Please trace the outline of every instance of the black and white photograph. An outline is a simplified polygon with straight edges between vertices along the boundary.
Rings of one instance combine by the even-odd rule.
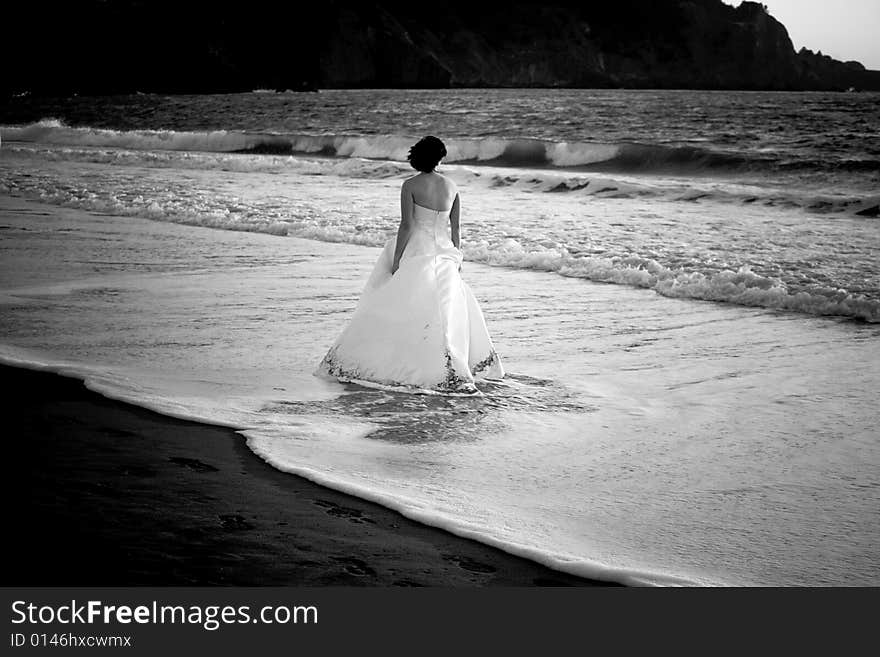
[[[348,587],[389,588],[567,587],[860,588],[880,586],[880,1],[599,0],[235,2],[72,0],[4,5],[0,107],[0,352],[7,458],[3,587]]]

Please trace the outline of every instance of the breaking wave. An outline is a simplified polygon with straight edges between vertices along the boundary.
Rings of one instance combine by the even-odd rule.
[[[635,254],[607,257],[574,253],[563,247],[524,243],[512,238],[476,241],[464,245],[465,260],[488,265],[549,272],[564,276],[651,289],[664,296],[730,303],[738,305],[831,316],[842,316],[874,323],[880,322],[880,301],[839,288],[808,284],[796,289],[776,278],[761,275],[744,266],[736,270],[699,270],[699,265],[688,269],[666,267],[655,259]],[[169,200],[157,198],[80,195],[70,191],[18,188],[14,190],[0,185],[0,192],[21,194],[47,203],[122,216],[135,216],[161,221],[236,231],[254,232],[324,241],[381,247],[390,236],[389,231],[349,224],[328,225],[322,222],[319,209],[307,210],[300,216],[292,216],[290,212],[269,208],[253,207],[248,212],[230,211],[221,204],[214,208],[192,207]]]
[[[811,188],[803,189],[778,185],[764,187],[732,181],[655,179],[617,174],[546,167],[541,169],[503,168],[486,163],[480,167],[469,161],[445,168],[445,173],[461,185],[481,185],[493,188],[510,187],[532,192],[567,193],[618,199],[655,198],[678,202],[714,202],[802,209],[814,213],[833,213],[846,212],[865,217],[877,217],[880,213],[880,195],[858,191],[849,193],[827,192]],[[321,153],[287,155],[239,151],[201,151],[164,149],[142,150],[110,145],[99,146],[65,145],[18,141],[2,147],[6,152],[49,161],[79,161],[103,164],[201,170],[216,170],[281,174],[290,173],[372,179],[401,178],[413,173],[408,164],[401,161],[360,157],[321,157]]]
[[[780,280],[755,273],[746,265],[736,271],[728,270],[709,272],[702,272],[668,268],[653,259],[636,255],[613,257],[575,256],[565,250],[526,248],[514,239],[499,244],[482,243],[465,249],[466,259],[493,265],[549,271],[564,276],[652,289],[663,296],[722,302],[751,307],[759,307],[827,316],[843,316],[875,323],[880,321],[880,301],[851,293],[844,289],[811,285],[795,291]]]
[[[104,163],[161,167],[297,173],[372,178],[404,177],[410,171],[403,161],[412,139],[405,137],[302,135],[263,135],[235,132],[121,131],[68,126],[52,118],[28,125],[2,128],[5,151],[27,151],[47,160],[81,160]],[[450,159],[462,163],[447,172],[461,184],[516,188],[526,192],[578,194],[616,198],[658,197],[675,202],[713,201],[798,207],[815,212],[850,212],[871,218],[880,213],[880,196],[817,195],[779,187],[760,189],[748,185],[689,182],[685,185],[621,175],[596,175],[559,167],[615,163],[650,167],[661,161],[700,166],[740,166],[741,159],[698,150],[614,144],[572,144],[487,138],[449,140]],[[698,299],[880,322],[880,301],[832,285],[769,278],[744,266],[734,272],[696,264],[685,269],[670,267],[655,259],[634,254],[605,257],[505,239],[468,243],[465,248],[466,259],[491,265],[539,270],[566,276],[652,289],[664,296]],[[0,192],[19,194],[50,203],[87,210],[230,230],[270,233],[326,241],[381,246],[388,237],[386,230],[326,224],[319,208],[311,208],[309,216],[294,217],[286,209],[226,202],[219,197],[204,207],[155,195],[88,193],[32,178],[17,180],[0,181]],[[545,169],[509,168],[517,164],[545,164]],[[475,162],[486,163],[485,167],[469,166]],[[289,157],[295,152],[311,156]]]
[[[767,154],[747,154],[706,149],[701,147],[633,143],[563,142],[495,137],[446,139],[448,162],[487,164],[510,167],[551,167],[613,172],[672,173],[690,173],[828,167],[828,162],[786,162]],[[401,135],[297,134],[265,133],[219,130],[206,131],[132,130],[126,131],[88,127],[71,127],[56,119],[45,119],[33,124],[0,127],[5,141],[30,142],[73,146],[108,147],[141,150],[155,150],[246,153],[261,155],[318,155],[341,158],[363,158],[404,162],[414,137]],[[880,171],[880,160],[850,159],[831,164],[832,168],[864,172]]]

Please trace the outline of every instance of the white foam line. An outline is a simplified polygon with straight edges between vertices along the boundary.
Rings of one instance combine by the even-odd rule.
[[[511,555],[521,557],[559,571],[591,579],[616,582],[630,586],[710,586],[716,584],[652,571],[620,568],[570,555],[552,553],[530,546],[498,538],[488,533],[481,527],[452,518],[432,510],[426,510],[413,502],[350,483],[304,466],[292,466],[274,459],[269,452],[254,444],[261,437],[258,430],[246,430],[239,432],[246,437],[249,448],[272,467],[287,473],[296,475],[331,489],[379,504],[421,524],[438,528],[460,537],[478,542],[501,550]]]
[[[441,529],[459,537],[475,541],[546,566],[554,570],[596,580],[616,582],[630,586],[710,586],[715,584],[651,571],[620,568],[569,555],[551,553],[534,547],[495,537],[476,525],[460,521],[437,512],[425,510],[416,503],[350,483],[304,466],[292,466],[273,459],[271,455],[254,444],[260,437],[259,429],[221,422],[207,416],[176,410],[172,405],[148,400],[122,392],[110,382],[102,383],[97,377],[101,374],[73,363],[59,362],[54,363],[9,354],[6,347],[0,344],[0,363],[13,367],[48,372],[82,381],[86,388],[109,399],[130,404],[173,418],[232,429],[246,438],[247,445],[255,455],[277,470],[307,479],[319,485],[381,505],[419,523]]]

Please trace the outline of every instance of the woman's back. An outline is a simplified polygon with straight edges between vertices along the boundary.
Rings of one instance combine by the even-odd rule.
[[[405,187],[412,197],[414,202],[420,206],[437,211],[447,211],[451,209],[458,191],[457,187],[453,181],[438,173],[432,172],[418,174],[404,183]]]

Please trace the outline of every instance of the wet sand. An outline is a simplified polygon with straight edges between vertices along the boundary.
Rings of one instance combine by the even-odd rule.
[[[11,453],[6,481],[7,516],[3,583],[7,586],[219,585],[372,586],[561,586],[602,584],[551,570],[540,565],[415,522],[381,506],[325,488],[269,467],[247,448],[243,437],[230,429],[170,418],[138,407],[110,400],[90,391],[78,380],[43,372],[0,366],[7,407],[7,448]]]

